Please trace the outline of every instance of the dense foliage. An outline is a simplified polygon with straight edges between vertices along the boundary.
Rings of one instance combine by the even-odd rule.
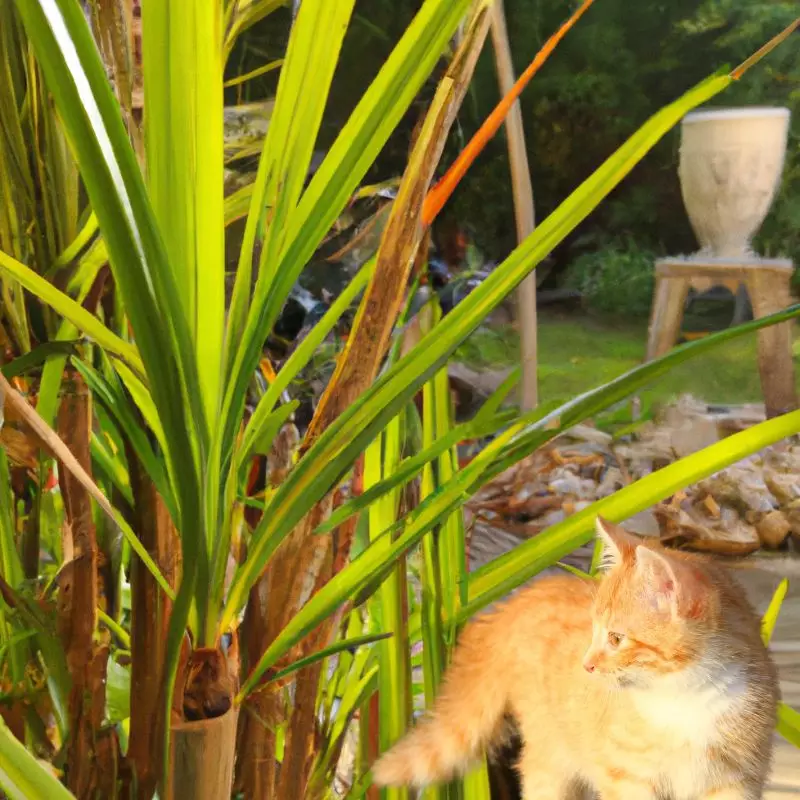
[[[538,214],[544,216],[629,133],[682,86],[724,63],[737,64],[763,39],[789,22],[798,12],[793,2],[754,3],[742,0],[627,3],[623,0],[602,0],[594,6],[523,97],[522,104]],[[623,185],[572,239],[573,250],[592,249],[625,235],[665,252],[687,252],[696,246],[680,195],[677,168],[679,134],[676,130],[652,151]],[[716,105],[774,104],[792,107],[794,120],[782,191],[756,243],[764,254],[786,253],[800,262],[800,67],[792,47],[773,53],[756,76],[712,102]],[[489,252],[503,253],[513,245],[514,229],[502,138],[485,155],[457,199],[456,212],[471,223],[475,235]],[[570,6],[560,0],[508,0],[507,11],[516,65],[525,65]],[[476,74],[476,103],[481,115],[495,101],[497,92],[492,64],[486,58]]]
[[[632,3],[621,0],[599,0],[523,95],[522,104],[538,216],[543,219],[559,202],[652,113],[688,85],[723,64],[735,65],[797,15],[796,4],[790,0],[756,3],[745,0],[685,0]],[[696,245],[680,196],[677,168],[679,136],[677,129],[654,149],[624,184],[575,234],[557,254],[562,265],[586,250],[595,250],[629,237],[656,251],[677,253],[691,251]],[[800,264],[800,69],[795,49],[790,46],[775,51],[752,77],[711,102],[717,105],[782,105],[793,109],[793,123],[782,190],[758,237],[757,246],[764,255],[790,255]],[[320,145],[349,112],[420,3],[416,0],[360,0],[345,44]],[[461,187],[449,212],[462,224],[490,259],[502,258],[516,243],[504,136],[493,141],[471,171],[471,180]],[[574,6],[565,0],[505,0],[515,66],[520,71]],[[448,154],[451,159],[499,99],[491,51],[481,57],[472,87],[451,138]],[[376,180],[400,173],[407,154],[408,136],[419,115],[412,107],[370,174]],[[279,52],[281,35],[275,18],[252,33],[247,46]],[[269,78],[253,91],[270,91]]]
[[[677,365],[739,336],[800,315],[800,306],[703,338],[568,400],[522,413],[504,404],[519,375],[515,370],[464,424],[454,425],[447,362],[528,275],[581,224],[684,115],[729,87],[735,78],[725,71],[696,83],[634,130],[584,181],[459,304],[416,304],[405,288],[418,276],[427,228],[450,196],[452,181],[431,186],[456,112],[463,102],[489,25],[489,0],[425,0],[414,19],[382,39],[366,5],[350,0],[301,0],[286,44],[289,0],[229,0],[223,3],[145,2],[141,22],[144,115],[133,107],[134,40],[119,41],[134,1],[0,0],[0,69],[14,81],[0,81],[0,162],[18,167],[0,209],[0,332],[6,330],[0,388],[5,407],[0,450],[0,791],[9,797],[192,797],[201,800],[241,797],[329,798],[348,730],[359,730],[359,752],[350,765],[354,799],[366,792],[371,762],[405,732],[416,702],[432,703],[462,622],[592,538],[596,514],[617,522],[800,429],[800,410],[763,422],[644,477],[563,520],[474,572],[468,572],[465,503],[483,485],[579,422],[610,408]],[[279,362],[264,355],[264,342],[279,337],[281,313],[300,278],[362,196],[375,197],[370,179],[403,173],[381,236],[356,259],[357,271],[327,309],[311,309],[302,340]],[[224,88],[240,103],[256,98],[249,71],[274,72],[281,66],[267,133],[232,153],[225,135]],[[359,295],[358,312],[303,434],[291,420],[306,371]],[[429,790],[429,798],[489,798],[485,763],[456,786]],[[244,218],[234,273],[226,276],[226,226]],[[259,166],[226,198],[224,169],[234,162]],[[357,61],[361,28],[371,30],[382,69]],[[800,743],[800,714],[783,705],[779,732]],[[486,440],[480,452],[463,463],[455,447],[469,440]],[[29,308],[52,323],[40,334],[18,309]],[[237,36],[262,20],[269,40],[257,33],[234,51]],[[347,30],[347,53],[330,106],[329,93]],[[342,81],[358,73],[364,86],[352,93]],[[269,98],[271,75],[253,86]],[[399,790],[382,793],[391,800],[409,797]]]
[[[646,317],[650,309],[654,285],[653,263],[655,254],[631,241],[611,244],[599,252],[586,252],[577,257],[570,265],[565,281],[567,286],[580,291],[587,306],[601,313],[613,315],[619,320],[624,320],[628,317]]]

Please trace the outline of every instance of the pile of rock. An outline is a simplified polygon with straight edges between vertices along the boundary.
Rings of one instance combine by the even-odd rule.
[[[517,538],[532,536],[624,486],[670,463],[764,419],[763,407],[751,406],[727,408],[709,406],[686,397],[665,411],[658,420],[646,424],[627,440],[614,443],[609,435],[583,425],[506,471],[474,497],[468,507],[478,524],[477,530],[496,529]],[[625,522],[626,528],[641,535],[658,536],[671,545],[734,556],[746,555],[760,548],[776,549],[800,542],[800,444],[790,441],[777,444],[692,486]]]

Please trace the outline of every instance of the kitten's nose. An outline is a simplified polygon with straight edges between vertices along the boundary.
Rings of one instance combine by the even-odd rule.
[[[583,664],[584,668],[588,673],[592,673],[594,672],[596,668],[595,664],[589,661],[584,661]]]

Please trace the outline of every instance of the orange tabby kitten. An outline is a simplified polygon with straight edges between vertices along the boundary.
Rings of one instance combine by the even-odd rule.
[[[583,787],[592,787],[603,800],[643,800],[656,797],[674,800],[756,800],[761,797],[769,772],[779,690],[775,669],[760,637],[760,621],[727,570],[702,557],[663,549],[656,543],[642,541],[600,518],[596,526],[606,548],[607,573],[600,583],[573,577],[543,578],[466,627],[432,713],[375,763],[373,775],[377,785],[421,785],[446,780],[465,768],[496,736],[507,712],[516,719],[525,745],[519,766],[526,800],[562,800]]]

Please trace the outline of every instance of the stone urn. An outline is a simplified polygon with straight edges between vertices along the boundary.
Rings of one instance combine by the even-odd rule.
[[[755,107],[699,111],[687,114],[682,123],[679,174],[684,202],[693,228],[701,246],[700,255],[723,259],[752,259],[751,240],[767,215],[780,182],[786,152],[790,113],[787,108]]]

